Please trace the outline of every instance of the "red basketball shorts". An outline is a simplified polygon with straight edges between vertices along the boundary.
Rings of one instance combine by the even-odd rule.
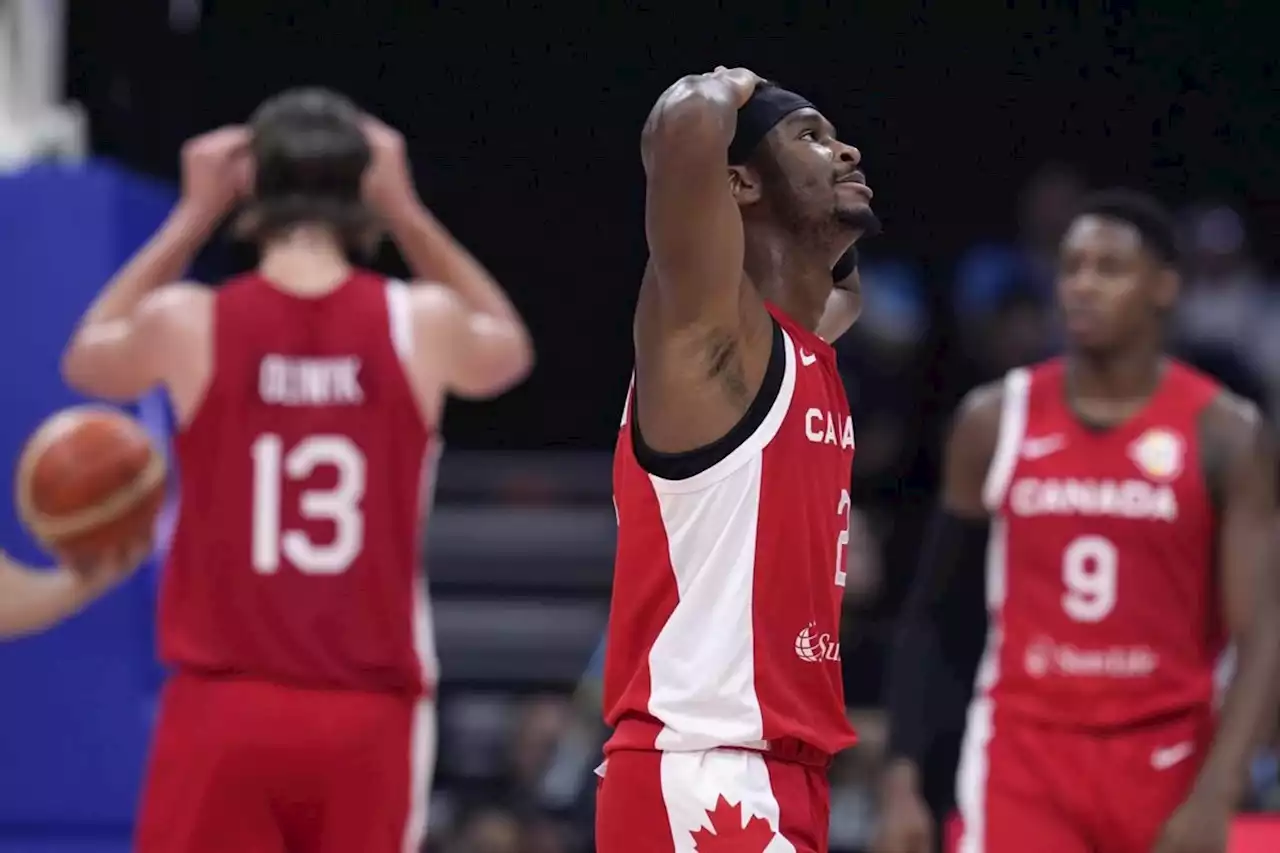
[[[829,788],[826,769],[780,760],[751,751],[726,749],[696,752],[615,751],[601,768],[597,796],[596,853],[702,853],[719,850],[728,853],[824,853],[828,850]]]
[[[963,823],[958,853],[1149,853],[1164,823],[1189,792],[1212,737],[1213,720],[1206,713],[1192,713],[1149,725],[1105,733],[1055,729],[993,713],[990,700],[978,699],[971,708],[958,777],[957,798]]]
[[[398,853],[417,849],[424,833],[435,746],[434,708],[428,703],[386,694],[300,689],[253,681],[207,679],[182,674],[174,676],[164,689],[136,834],[136,853]]]

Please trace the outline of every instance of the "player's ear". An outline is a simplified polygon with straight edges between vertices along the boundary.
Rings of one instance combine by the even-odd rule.
[[[1157,307],[1165,310],[1172,309],[1176,303],[1180,293],[1181,281],[1180,276],[1175,269],[1166,267],[1159,272],[1154,296]]]
[[[751,169],[746,166],[731,165],[728,170],[728,178],[731,191],[739,206],[744,207],[755,203],[760,199],[761,191],[759,176]]]

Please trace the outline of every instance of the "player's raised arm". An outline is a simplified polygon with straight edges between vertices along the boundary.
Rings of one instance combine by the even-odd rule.
[[[133,400],[163,380],[171,350],[166,337],[181,333],[181,325],[190,319],[190,303],[201,298],[191,285],[170,285],[182,278],[195,256],[222,219],[249,188],[251,172],[248,130],[239,126],[220,129],[188,141],[182,152],[183,184],[181,200],[152,238],[126,263],[86,312],[62,356],[62,375],[70,386],[88,395],[117,400]]]
[[[660,316],[667,329],[711,325],[737,328],[743,271],[744,236],[741,215],[730,184],[728,150],[737,128],[737,111],[750,98],[761,78],[746,69],[736,68],[682,78],[665,91],[653,106],[642,133],[641,152],[647,178],[645,227],[660,298]]]
[[[955,420],[946,447],[941,499],[922,548],[912,587],[900,618],[888,668],[886,702],[889,718],[889,759],[883,786],[883,812],[874,849],[879,853],[926,853],[932,849],[933,826],[920,792],[919,770],[932,740],[929,687],[936,682],[943,660],[938,631],[938,612],[953,578],[964,568],[981,564],[986,543],[988,514],[983,502],[983,489],[997,441],[1003,397],[1002,384],[992,384],[970,391]]]
[[[528,330],[512,303],[485,267],[461,245],[421,202],[414,187],[401,134],[376,119],[366,116],[364,127],[373,158],[365,178],[365,195],[369,205],[383,217],[408,266],[418,279],[442,285],[448,294],[429,287],[413,290],[416,339],[431,343],[420,351],[423,358],[435,359],[446,390],[459,395],[480,398],[496,396],[521,381],[533,367],[534,352]]]
[[[1180,853],[1204,849],[1207,842],[1225,841],[1229,820],[1240,801],[1255,748],[1274,726],[1280,681],[1280,574],[1277,570],[1277,543],[1276,446],[1270,431],[1255,406],[1224,392],[1203,412],[1201,429],[1209,478],[1220,506],[1218,569],[1224,615],[1235,650],[1235,673],[1222,705],[1216,735],[1190,796],[1169,821],[1156,848],[1157,853]]]

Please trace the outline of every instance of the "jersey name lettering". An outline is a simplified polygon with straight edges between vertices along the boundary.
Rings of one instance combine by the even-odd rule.
[[[1153,484],[1142,480],[1048,479],[1025,478],[1014,481],[1009,494],[1011,511],[1016,516],[1094,516],[1157,521],[1172,523],[1178,519],[1178,503],[1176,494],[1170,486]]]
[[[851,415],[845,417],[842,428],[838,428],[839,417],[830,412],[825,412],[818,408],[809,408],[805,416],[805,430],[807,439],[814,443],[838,446],[842,449],[851,449],[855,447]]]
[[[261,360],[259,372],[259,396],[264,403],[285,406],[350,406],[364,403],[365,397],[360,381],[361,359],[353,356],[325,358],[300,358],[277,355],[267,355]]]

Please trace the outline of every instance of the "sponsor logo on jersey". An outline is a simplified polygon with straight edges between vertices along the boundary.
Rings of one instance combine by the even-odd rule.
[[[341,406],[360,405],[366,396],[360,383],[361,359],[353,356],[319,358],[295,357],[271,354],[261,360],[259,370],[259,397],[266,404],[286,406]]]
[[[811,366],[818,360],[816,355],[802,348],[799,350],[800,360],[803,366]]]
[[[818,408],[809,408],[805,416],[805,432],[809,442],[837,446],[843,449],[853,449],[855,445],[854,435],[851,416],[845,416],[842,426],[839,426],[839,420],[832,412],[825,412]]]
[[[1024,652],[1024,668],[1027,674],[1036,679],[1052,675],[1067,677],[1093,677],[1126,679],[1147,677],[1154,673],[1159,663],[1159,656],[1148,646],[1114,646],[1103,648],[1081,648],[1071,644],[1060,644],[1043,637],[1029,643]]]
[[[1106,517],[1173,522],[1178,518],[1177,496],[1171,487],[1140,480],[1023,478],[1015,481],[1010,490],[1010,508],[1013,515],[1025,517],[1042,516],[1069,516]]]
[[[801,660],[812,663],[837,662],[841,661],[841,648],[839,640],[829,633],[817,631],[816,622],[811,622],[797,634],[794,647],[797,655]]]
[[[1193,755],[1195,751],[1195,744],[1189,740],[1174,745],[1153,750],[1151,757],[1151,764],[1153,768],[1159,771],[1170,769]]]
[[[1128,454],[1130,458],[1143,474],[1152,480],[1162,483],[1172,482],[1182,473],[1185,450],[1185,443],[1179,434],[1171,430],[1163,428],[1153,428],[1146,431],[1128,446]]]
[[[1062,450],[1067,444],[1066,436],[1062,434],[1053,434],[1045,436],[1024,439],[1021,449],[1021,454],[1023,458],[1030,461],[1043,458]]]

